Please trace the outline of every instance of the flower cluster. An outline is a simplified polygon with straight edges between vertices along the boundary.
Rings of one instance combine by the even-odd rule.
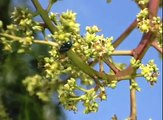
[[[28,88],[26,88],[28,92],[32,95],[34,95],[34,94],[38,96],[41,100],[45,101],[49,101],[50,94],[48,86],[48,81],[43,79],[42,77],[38,75],[33,75],[35,76],[31,76],[27,77],[24,81],[23,79],[23,84]]]
[[[149,83],[150,81],[151,86],[152,85],[157,82],[157,78],[159,74],[158,73],[158,69],[155,63],[154,64],[154,60],[150,60],[148,64],[147,65],[143,65],[143,64],[140,66],[141,72],[142,75],[146,78]]]
[[[137,16],[137,21],[140,21],[148,18],[149,13],[148,8],[144,8],[146,9],[141,10],[139,14]]]
[[[162,23],[160,17],[153,17],[151,20],[151,31],[154,32],[158,42],[159,47],[162,47],[162,32],[163,34],[162,27],[163,29]]]
[[[136,0],[136,2],[140,5],[147,5],[148,2],[149,4],[149,0]]]
[[[148,64],[146,65],[142,64],[140,60],[137,60],[132,57],[130,61],[130,62],[132,66],[132,67],[141,69],[141,74],[144,75],[142,76],[146,78],[149,83],[150,81],[151,86],[152,85],[157,82],[157,78],[159,74],[158,73],[158,69],[155,63],[154,64],[154,60],[150,60]],[[136,81],[132,81],[132,86],[131,84],[130,88],[136,88],[139,92],[140,90],[140,89],[137,84]]]
[[[95,27],[95,25],[91,27],[89,26],[86,27],[86,31],[91,34],[93,34],[101,31],[100,30],[96,25]]]
[[[55,83],[58,81],[68,80],[66,79],[70,76],[74,78],[79,78],[80,76],[84,79],[89,79],[89,78],[86,74],[79,70],[78,69],[78,73],[76,73],[77,69],[76,67],[72,65],[70,60],[69,60],[67,56],[63,55],[60,55],[58,52],[58,48],[56,47],[52,47],[49,51],[49,56],[44,57],[43,61],[44,62],[39,64],[43,64],[42,67],[43,69],[43,73],[45,77],[46,78],[50,80],[53,80],[54,84]]]
[[[85,94],[81,96],[81,101],[83,101],[83,104],[85,107],[84,113],[87,114],[91,112],[97,112],[98,110],[98,103],[96,101],[97,98],[100,98],[100,100],[106,100],[107,98],[107,96],[105,92],[105,88],[104,87],[100,87],[100,91],[98,94],[97,91],[93,88],[89,90],[85,91]]]
[[[78,97],[74,92],[75,89],[77,85],[76,84],[76,80],[74,78],[70,78],[64,86],[58,90],[59,95],[58,96],[60,101],[64,107],[65,109],[70,110],[77,111],[77,107],[76,106],[79,101]]]
[[[57,28],[54,34],[48,35],[53,39],[50,39],[54,42],[58,44],[58,46],[53,46],[49,51],[49,56],[44,58],[44,63],[43,67],[45,75],[45,78],[49,80],[54,84],[59,82],[64,85],[59,88],[58,90],[60,102],[61,102],[65,109],[70,110],[77,111],[77,104],[81,101],[85,107],[85,109],[84,113],[95,112],[98,110],[98,105],[95,100],[97,99],[95,98],[99,98],[104,101],[107,97],[104,90],[99,93],[99,95],[97,95],[94,89],[87,90],[83,88],[76,85],[76,79],[80,77],[81,83],[81,84],[88,85],[93,85],[94,83],[93,79],[89,76],[81,71],[72,64],[68,57],[64,54],[59,52],[61,48],[60,46],[64,47],[63,46],[64,43],[70,41],[70,39],[73,43],[72,50],[77,53],[79,52],[79,54],[78,55],[82,57],[84,61],[88,61],[90,57],[94,57],[95,58],[99,56],[98,52],[100,52],[100,56],[105,55],[110,55],[113,51],[114,49],[111,43],[112,42],[112,38],[104,38],[103,35],[100,36],[95,34],[100,31],[98,27],[97,26],[87,27],[86,28],[87,32],[85,36],[80,36],[79,31],[79,25],[76,21],[76,14],[71,11],[66,11],[68,12],[63,13],[60,15],[53,13],[50,14],[50,19],[53,21]],[[76,91],[81,91],[85,93],[82,95],[77,95]],[[95,39],[91,39],[88,35],[95,35]],[[91,51],[88,55],[86,51]],[[64,83],[67,81],[66,85]]]
[[[140,60],[136,60],[133,56],[130,60],[131,66],[135,68],[139,68],[141,65],[141,61]]]
[[[139,87],[137,82],[133,79],[131,79],[131,82],[130,89],[136,89],[137,91],[141,91],[141,88]]]
[[[9,41],[4,37],[0,37],[1,42],[3,45],[3,50],[11,52],[12,50],[11,43],[13,43]]]
[[[12,23],[10,27],[16,27],[15,30],[19,30],[20,33],[20,31],[25,32],[25,35],[28,36],[34,35],[34,31],[43,31],[43,28],[40,23],[35,21],[32,19],[33,17],[32,13],[28,10],[30,9],[24,8],[26,9],[15,8],[14,12],[13,12],[11,17],[13,20],[13,25]]]
[[[108,38],[104,38],[104,36],[102,35],[97,35],[97,32],[101,31],[100,30],[97,26],[93,26],[91,27],[86,27],[86,31],[87,31],[85,35],[82,40],[80,46],[82,47],[80,48],[83,52],[84,50],[84,56],[88,57],[88,58],[92,57],[91,58],[97,59],[105,55],[109,56],[114,50],[114,46],[113,48],[112,43],[113,37]],[[78,46],[77,44],[76,46]]]
[[[149,13],[148,8],[144,8],[146,9],[141,10],[139,14],[137,16],[138,25],[137,25],[141,32],[145,32],[146,33],[150,31],[154,32],[158,38],[162,35],[162,24],[160,18],[161,17],[155,17],[149,18]]]
[[[76,54],[81,58],[83,62],[88,65],[90,60],[96,63],[101,60],[103,56],[110,57],[114,50],[112,43],[113,37],[106,38],[103,34],[99,36],[100,29],[96,26],[86,26],[86,32],[82,37],[80,34],[80,25],[76,21],[76,13],[69,11],[63,12],[62,14],[52,13],[49,16],[50,20],[48,21],[53,23],[55,30],[54,32],[46,36],[44,27],[40,23],[35,21],[32,14],[28,9],[15,9],[12,15],[13,24],[7,26],[7,30],[2,29],[3,24],[0,20],[0,30],[2,33],[0,38],[6,49],[11,50],[12,48],[11,44],[15,42],[19,42],[23,48],[28,47],[34,43],[39,43],[43,44],[50,45],[49,50],[49,54],[43,58],[43,63],[41,67],[43,68],[43,76],[37,75],[32,76],[26,78],[23,82],[27,89],[31,95],[35,95],[44,101],[49,101],[51,96],[54,92],[54,90],[57,90],[59,100],[67,110],[77,111],[77,103],[82,102],[85,107],[84,113],[94,112],[98,111],[98,106],[97,99],[106,100],[107,96],[104,88],[106,84],[100,79],[99,82],[103,84],[102,86],[98,85],[95,85],[94,79],[90,74],[90,76],[81,70],[73,64],[74,60],[70,59],[70,52]],[[143,9],[137,16],[138,26],[142,31],[147,32],[150,30],[156,33],[158,29],[161,34],[160,22],[160,18],[153,18],[151,22],[148,17],[148,9]],[[142,74],[146,79],[152,83],[157,81],[156,80],[155,74],[158,70],[152,61],[146,66],[141,65],[140,61],[132,58],[130,62],[133,67],[142,69]],[[45,40],[40,41],[34,39],[35,32],[42,32]],[[118,81],[114,80],[107,84],[108,87],[115,88]],[[135,81],[132,81],[132,86],[131,84],[130,89],[136,89],[139,91],[140,89]],[[119,70],[123,70],[125,65],[121,64],[119,65],[115,65]],[[95,88],[88,89],[87,85]],[[77,80],[81,81],[80,85],[76,82]],[[155,27],[151,28],[150,25],[151,23]],[[93,69],[93,65],[89,66]],[[143,1],[140,1],[142,5]],[[23,49],[19,49],[20,52]],[[108,74],[112,74],[112,71]]]
[[[79,36],[80,29],[79,26],[81,26],[77,23],[76,22],[76,13],[75,13],[71,11],[66,11],[68,12],[63,12],[58,18],[57,20],[57,15],[55,13],[51,13],[49,17],[52,18],[50,19],[56,23],[56,27],[57,29],[52,36],[52,37],[56,42],[56,39],[58,43],[61,44],[65,42],[70,40],[74,40],[75,41]]]
[[[60,102],[62,103],[65,109],[70,110],[77,111],[77,106],[78,102],[82,102],[85,107],[84,113],[89,114],[87,113],[93,112],[97,112],[98,110],[98,103],[97,105],[96,99],[99,98],[102,100],[106,100],[107,98],[105,91],[105,89],[104,88],[100,88],[100,93],[96,93],[98,92],[93,88],[88,90],[81,87],[77,85],[76,80],[74,78],[70,78],[69,80],[68,78],[67,84],[66,84],[63,86],[58,90]],[[77,91],[81,93],[83,93],[83,94],[79,96],[77,95]]]
[[[31,12],[27,9],[15,8],[11,16],[11,17],[13,20],[11,24],[7,25],[7,29],[5,30],[2,29],[2,22],[0,22],[1,24],[1,33],[2,33],[8,36],[2,36],[0,37],[1,41],[2,42],[4,46],[4,50],[10,51],[14,51],[14,50],[19,52],[20,53],[24,52],[27,49],[29,49],[29,46],[33,44],[35,32],[42,32],[43,30],[43,28],[40,23],[33,20],[33,17]],[[17,43],[21,43],[18,45],[21,47],[16,47],[18,46]],[[18,36],[20,37],[17,37]]]
[[[117,85],[118,81],[113,81],[115,80],[111,81],[108,85],[108,87],[113,88],[111,89],[115,89]]]
[[[98,105],[95,101],[95,100],[97,96],[95,91],[93,90],[95,89],[93,89],[89,90],[84,96],[81,97],[83,97],[82,100],[84,101],[83,104],[86,108],[85,109],[84,113],[89,114],[87,113],[93,112],[97,112],[98,108]]]
[[[57,50],[56,52],[56,47],[52,47],[50,51],[49,52],[50,56],[49,57],[45,57],[44,60],[44,65],[43,66],[45,74],[45,77],[49,79],[50,78],[55,79],[59,79],[58,76],[59,78],[60,71],[59,70],[61,69],[61,65],[60,62],[57,61],[58,55]]]
[[[149,32],[150,28],[150,20],[148,18],[149,13],[147,8],[146,8],[142,10],[141,10],[139,14],[137,15],[138,27],[139,28],[141,32],[146,32],[144,33]]]
[[[163,30],[162,32],[162,23],[160,17],[153,17],[151,20],[151,25],[152,23],[151,31],[153,32],[157,32],[155,33],[159,32],[157,33],[162,34]]]
[[[93,88],[89,90],[86,91],[84,95],[81,96],[81,100],[83,101],[83,104],[85,107],[84,113],[89,114],[87,113],[93,112],[97,112],[98,110],[98,103],[96,101],[97,98],[100,98],[102,100],[106,100],[107,99],[107,95],[106,95],[104,87],[101,87],[100,90],[101,90],[100,93],[97,94],[96,90]]]
[[[46,57],[45,59],[44,57],[45,62],[44,66],[44,70],[45,72],[46,78],[49,78],[58,79],[58,75],[61,73],[57,70],[60,69],[60,65],[57,61],[53,61],[55,60],[51,57],[50,58]]]
[[[80,74],[81,83],[85,85],[93,85],[94,83],[93,79],[89,77],[89,76],[82,72]]]
[[[101,30],[96,26],[88,27],[86,27],[87,34],[86,32],[85,36],[80,36],[79,31],[80,31],[78,22],[77,24],[76,21],[76,13],[75,13],[71,11],[66,11],[68,12],[65,12],[60,15],[56,13],[51,13],[49,17],[54,22],[57,29],[54,33],[55,34],[48,35],[53,39],[51,40],[58,44],[58,46],[54,47],[49,51],[51,57],[47,57],[43,60],[45,60],[44,70],[46,75],[46,78],[51,79],[61,80],[60,76],[62,76],[62,74],[66,74],[76,79],[76,78],[80,78],[82,83],[86,85],[91,85],[94,83],[91,77],[79,70],[74,66],[73,66],[71,62],[66,55],[65,55],[58,53],[60,46],[67,41],[71,41],[73,43],[72,50],[78,54],[83,60],[87,62],[90,58],[98,58],[103,56],[104,55],[110,55],[113,51],[114,49],[112,45],[112,37],[110,38],[106,38],[105,39],[103,35],[97,35],[95,34]],[[74,72],[78,70],[78,73]]]

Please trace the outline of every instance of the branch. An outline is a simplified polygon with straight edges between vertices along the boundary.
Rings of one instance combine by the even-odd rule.
[[[108,82],[108,83],[114,80],[115,80],[119,81],[128,79],[132,76],[130,74],[122,75],[123,76],[110,75],[103,73],[105,74],[101,74],[97,71],[92,68],[88,65],[74,52],[70,49],[71,50],[67,51],[67,55],[70,59],[74,65],[75,65],[79,68],[85,73],[87,74],[94,79],[97,84],[97,78],[105,80],[109,81]],[[51,42],[52,41],[40,40],[34,40],[34,43],[47,45],[54,46],[58,46],[57,43]],[[6,37],[14,40],[15,41],[19,41],[23,39],[22,37],[18,37],[18,36],[11,35],[4,33],[0,33],[0,36]]]
[[[133,54],[134,58],[138,60],[142,60],[142,59],[149,48],[152,42],[153,42],[153,38],[152,37],[154,36],[152,32],[149,32],[145,34],[144,33],[141,40],[137,47],[133,50]],[[149,4],[149,10],[152,15],[155,16],[157,15],[157,13],[159,5],[159,0],[151,0]],[[121,71],[118,73],[117,72],[117,76],[121,76],[131,74],[135,72],[135,71],[131,66],[130,64],[125,70]],[[113,43],[116,45],[118,44]],[[121,40],[120,38],[119,42]]]
[[[137,55],[136,54],[135,58],[141,60],[144,56],[146,52],[150,46],[153,41],[153,39],[152,39],[154,35],[152,32],[148,32],[148,33],[143,35],[142,39],[138,46],[135,50]],[[149,5],[149,11],[152,16],[157,16],[157,14],[159,6],[159,0],[150,0]]]
[[[54,24],[53,25],[50,19],[46,10],[44,10],[38,1],[39,0],[32,0],[32,2],[37,10],[38,10],[38,12],[42,18],[43,20],[46,24],[51,33],[53,34],[57,28],[56,28]]]
[[[84,73],[88,74],[89,76],[93,78],[98,77],[98,78],[103,80],[107,80],[108,83],[114,80],[118,80],[117,81],[129,79],[131,78],[131,74],[126,74],[121,76],[120,74],[120,76],[114,75],[105,74],[105,73],[101,75],[101,74],[92,68],[88,65],[74,52],[70,49],[71,50],[67,51],[67,55],[70,59],[74,65],[81,69]]]
[[[137,59],[141,60],[144,56],[146,52],[150,46],[153,41],[152,42],[152,37],[154,36],[152,32],[148,32],[147,34],[144,34],[141,41],[135,50],[135,56],[133,56]],[[130,114],[130,120],[137,120],[136,103],[136,91],[135,89],[131,89],[130,92],[131,109]],[[150,13],[152,16],[156,16],[157,14],[158,9],[159,5],[159,0],[150,0],[149,5],[149,9]],[[133,73],[135,71],[131,68],[131,64],[127,69],[132,69]],[[131,84],[131,79],[130,81],[130,86]]]
[[[113,47],[116,48],[121,44],[121,41],[122,43],[124,39],[136,28],[137,24],[137,20],[135,19],[129,27],[113,42]]]
[[[0,36],[6,37],[12,39],[14,41],[21,41],[23,38],[25,41],[26,37],[20,37],[8,34],[4,33],[0,33]],[[41,44],[53,46],[58,46],[58,44],[54,42],[43,40],[34,40],[33,42],[37,44]]]
[[[159,52],[160,52],[161,55],[163,52],[162,53],[162,48],[158,46],[158,44],[156,40],[152,42],[151,45],[152,46]]]
[[[102,59],[100,57],[99,62],[99,69],[100,67],[99,71],[101,75],[102,74],[104,73],[104,67]]]
[[[110,55],[115,56],[132,56],[133,55],[133,51],[131,50],[116,50]]]
[[[159,8],[159,4],[160,0],[150,0],[149,2],[149,6],[148,7],[151,17],[156,16],[157,16],[157,13]]]
[[[138,46],[137,47],[134,51],[134,55],[135,59],[136,59],[139,60],[137,59],[141,60],[142,59],[149,48],[152,42],[153,33],[151,32],[148,33],[143,35],[142,39]]]
[[[69,57],[73,64],[74,64],[78,67],[85,73],[89,75],[90,77],[95,78],[93,77],[98,77],[99,79],[108,80],[106,81],[111,82],[111,80],[117,80],[117,81],[129,79],[131,76],[132,70],[130,73],[127,71],[125,71],[121,73],[117,76],[118,75],[112,75],[104,74],[102,75],[98,73],[100,72],[98,72],[93,69],[83,61],[82,60],[78,55],[71,50],[70,49],[67,53],[68,58]],[[39,0],[32,0],[32,1],[39,13],[42,18],[47,25],[51,33],[53,34],[56,29],[55,25],[53,25],[50,19],[49,19],[47,11],[46,11],[43,9],[38,1]],[[123,41],[136,26],[137,25],[137,21],[135,19],[134,21],[124,33],[113,43],[113,46],[116,47]]]
[[[137,120],[137,114],[136,101],[136,89],[130,89],[130,120]],[[130,86],[132,84],[130,79]]]
[[[120,70],[115,66],[113,62],[112,63],[109,59],[105,58],[104,57],[104,61],[110,68],[115,74],[119,72]]]

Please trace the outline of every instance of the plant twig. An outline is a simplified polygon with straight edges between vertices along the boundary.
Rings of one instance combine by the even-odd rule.
[[[54,33],[57,28],[55,26],[51,21],[46,10],[44,10],[38,1],[39,0],[32,0],[33,3],[35,7],[38,11],[38,12],[43,20],[46,24],[52,34]]]
[[[113,47],[116,48],[121,44],[121,41],[122,43],[124,39],[136,28],[137,24],[137,20],[135,19],[129,27],[113,42]]]
[[[53,4],[52,4],[50,1],[46,10],[48,12],[50,12],[51,9]]]
[[[132,56],[133,55],[133,51],[131,50],[116,50],[110,55],[115,56]]]
[[[151,45],[152,46],[159,52],[160,52],[161,55],[163,52],[162,53],[162,48],[158,46],[158,44],[156,40],[152,42]]]
[[[128,120],[137,120],[137,113],[136,100],[136,89],[130,89],[130,119]],[[131,84],[131,79],[130,81],[130,86]]]
[[[152,40],[153,34],[152,32],[148,32],[148,33],[143,35],[142,39],[138,46],[135,50],[137,54],[136,54],[135,58],[141,60],[144,56],[146,52],[150,46],[153,41]],[[131,106],[130,110],[131,108],[130,115],[130,120],[137,120],[136,102],[136,91],[135,89],[131,89],[130,92],[130,98],[131,104],[130,108]],[[158,9],[159,5],[159,0],[150,0],[149,5],[149,9],[150,13],[152,16],[156,16],[157,14]],[[130,69],[132,67],[130,66],[126,69]],[[130,86],[131,84],[131,79],[130,81]]]
[[[160,0],[150,0],[149,2],[149,6],[148,7],[151,17],[156,16],[157,16],[157,13],[159,8],[159,4]]]
[[[154,36],[152,32],[149,32],[143,35],[141,40],[137,47],[133,50],[134,55],[135,59],[139,60],[143,60],[142,59],[150,46],[153,41],[152,40],[153,38],[152,37]],[[134,28],[136,27],[137,23],[136,19],[125,32],[116,40],[113,44],[115,48],[122,42],[124,38],[126,38],[127,35],[125,34],[129,34],[126,32],[131,32],[133,29]],[[159,0],[150,0],[149,6],[149,10],[152,15],[155,16],[157,15],[157,13],[159,5]],[[117,77],[120,76],[131,74],[135,71],[131,66],[130,64],[125,70],[121,71],[118,74],[117,72]]]
[[[110,68],[115,74],[119,72],[120,71],[110,60],[105,58],[104,61]]]
[[[100,67],[99,71],[101,75],[102,74],[104,73],[104,67],[102,59],[100,57],[99,62],[99,69]]]
[[[112,81],[113,80],[118,80],[116,81],[125,80],[131,78],[131,75],[127,73],[128,74],[117,76],[118,75],[113,75],[105,74],[105,73],[101,75],[101,74],[92,68],[88,65],[74,52],[70,49],[71,50],[67,51],[67,55],[73,63],[75,65],[79,68],[85,73],[89,75],[90,77],[94,78],[96,77],[100,79],[107,80],[108,80],[108,83]]]
[[[55,47],[59,45],[57,43],[45,40],[34,40],[33,42],[37,44],[42,44],[51,46],[55,46]],[[25,37],[20,37],[8,34],[4,33],[0,33],[0,36],[6,37],[12,39],[14,41],[22,41],[20,40],[27,38]]]

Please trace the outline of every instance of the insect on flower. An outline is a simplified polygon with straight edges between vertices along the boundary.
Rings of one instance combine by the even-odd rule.
[[[68,41],[68,42],[63,43],[60,48],[59,51],[61,53],[67,52],[72,46],[72,41]]]

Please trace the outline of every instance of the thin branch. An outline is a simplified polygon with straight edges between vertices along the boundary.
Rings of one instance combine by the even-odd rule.
[[[158,46],[158,44],[156,40],[152,42],[151,45],[152,46],[159,52],[160,52],[161,55],[163,52],[162,53],[162,48]]]
[[[116,50],[110,55],[115,56],[132,56],[133,55],[133,51],[131,50]]]
[[[113,47],[116,48],[120,45],[127,36],[136,28],[137,24],[137,20],[135,19],[129,27],[113,42]]]
[[[53,46],[57,47],[59,45],[57,43],[49,41],[43,40],[34,40],[34,43],[47,45]]]
[[[104,72],[104,67],[103,62],[100,58],[99,63],[99,67],[100,69],[99,71],[102,75]]]
[[[14,41],[21,41],[22,39],[26,39],[26,37],[20,37],[8,34],[4,33],[0,33],[0,36],[6,37],[12,39]],[[38,44],[42,44],[46,45],[55,46],[55,47],[59,45],[57,43],[45,40],[34,40],[33,42]]]
[[[119,72],[120,70],[108,59],[104,59],[104,61],[110,68],[115,74]]]
[[[50,1],[46,10],[47,12],[51,12],[50,11],[53,5]]]
[[[133,56],[134,51],[132,50],[117,50],[113,52],[112,55],[113,56],[126,56],[124,55],[129,56]],[[119,70],[121,69],[119,69],[115,66],[113,62],[111,62],[108,58],[104,58],[104,62],[108,65],[115,74],[121,71]]]
[[[137,120],[137,113],[136,100],[136,89],[130,89],[130,120]],[[131,82],[133,81],[130,80],[130,86],[132,83]]]
[[[19,41],[17,40],[21,41],[23,39],[20,37],[16,36],[5,33],[0,33],[0,36],[6,37],[11,39],[15,41]]]
[[[128,74],[128,73],[124,75],[121,76],[120,74],[120,76],[114,75],[105,74],[105,73],[101,75],[101,74],[92,68],[81,59],[80,56],[79,56],[74,52],[70,49],[71,50],[67,51],[67,55],[70,59],[74,65],[75,65],[79,68],[85,73],[89,75],[89,76],[93,78],[97,77],[97,79],[101,79],[106,80],[109,82],[111,82],[113,80],[118,80],[116,81],[125,80],[131,78],[131,74]]]
[[[137,59],[141,60],[144,56],[149,48],[152,42],[153,33],[152,32],[148,32],[150,33],[145,34],[142,36],[142,40],[141,41],[137,47],[134,51],[135,59]]]
[[[44,10],[38,1],[39,0],[32,0],[32,4],[33,3],[35,7],[38,11],[44,22],[45,22],[49,29],[52,34],[54,33],[57,28],[55,26],[51,21],[46,10]]]

